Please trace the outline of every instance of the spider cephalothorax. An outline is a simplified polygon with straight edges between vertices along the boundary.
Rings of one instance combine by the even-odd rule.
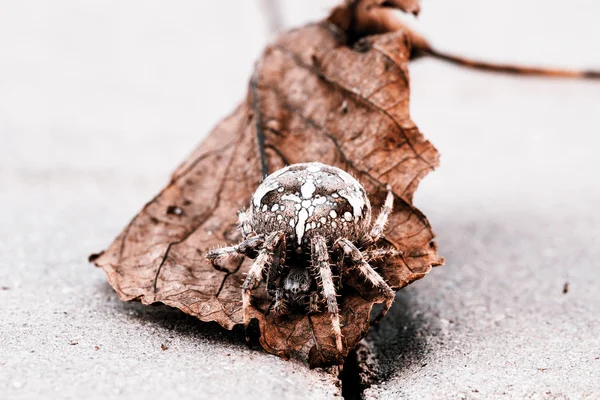
[[[244,323],[248,324],[248,307],[250,303],[250,292],[265,280],[268,294],[274,299],[274,312],[285,313],[292,309],[307,312],[318,312],[323,303],[331,315],[338,350],[342,350],[341,334],[336,296],[345,275],[356,272],[384,293],[387,299],[380,317],[389,309],[394,298],[394,293],[384,280],[369,264],[371,260],[398,256],[400,251],[390,248],[373,248],[374,244],[380,239],[392,208],[393,196],[389,187],[386,201],[375,223],[371,226],[371,206],[366,192],[357,180],[341,169],[319,163],[303,163],[288,166],[269,175],[255,191],[248,210],[239,212],[239,222],[244,241],[234,246],[211,250],[207,256],[214,265],[218,265],[228,257],[245,256],[255,259],[242,288]]]

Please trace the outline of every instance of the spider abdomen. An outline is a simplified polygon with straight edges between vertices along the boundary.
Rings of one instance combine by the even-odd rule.
[[[252,199],[249,211],[250,224],[257,234],[267,234],[277,231],[285,232],[288,245],[301,249],[309,245],[312,237],[318,234],[331,241],[341,237],[355,240],[366,234],[371,218],[371,206],[365,190],[356,179],[341,169],[319,163],[303,163],[289,166],[269,175],[257,189]]]

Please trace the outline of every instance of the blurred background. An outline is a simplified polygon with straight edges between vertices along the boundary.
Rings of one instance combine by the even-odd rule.
[[[2,143],[0,156],[3,178],[34,179],[41,171],[62,170],[90,183],[89,174],[102,174],[143,187],[158,176],[164,181],[172,167],[225,115],[243,98],[253,65],[269,37],[268,24],[260,8],[277,3],[283,26],[294,26],[324,17],[336,1],[313,0],[195,1],[53,1],[29,0],[4,2],[0,16],[0,124]],[[595,19],[600,10],[593,0],[565,2],[511,1],[458,1],[426,0],[416,27],[436,46],[446,51],[487,60],[561,67],[599,67],[600,44]],[[414,64],[412,115],[429,138],[438,142],[436,135],[451,136],[449,125],[460,123],[470,127],[482,111],[494,119],[526,92],[545,91],[544,103],[535,102],[526,109],[519,109],[519,114],[544,113],[552,97],[565,97],[555,87],[578,88],[586,84],[551,80],[513,79],[497,76],[491,86],[480,84],[491,76],[428,60]],[[466,99],[485,98],[447,118],[444,114],[457,97]],[[597,110],[597,105],[571,101],[564,105],[575,112]],[[486,124],[481,124],[479,140],[496,141],[500,138],[485,133]],[[549,144],[528,127],[522,127],[529,139]],[[503,122],[514,132],[521,119]],[[160,185],[147,188],[143,198],[155,192]],[[441,121],[443,114],[446,121],[440,130],[432,121]],[[5,175],[14,168],[27,175]]]
[[[336,1],[312,0],[249,1],[67,0],[4,1],[0,7],[0,287],[0,335],[5,352],[0,352],[0,387],[13,397],[74,396],[92,384],[98,396],[152,395],[161,391],[185,397],[199,391],[221,390],[218,375],[199,383],[196,377],[199,353],[217,363],[201,334],[180,337],[167,326],[126,316],[148,313],[140,307],[121,305],[106,284],[104,275],[86,263],[86,255],[106,247],[135,213],[166,183],[170,174],[206,133],[244,98],[253,64],[272,35],[263,7],[276,4],[284,28],[324,17]],[[599,374],[600,187],[598,183],[600,134],[600,82],[506,76],[483,73],[424,58],[411,64],[413,120],[442,153],[441,167],[423,181],[414,202],[429,218],[448,264],[401,292],[387,324],[371,336],[387,381],[367,393],[376,398],[435,398],[543,395],[547,392],[576,398],[600,395],[592,377]],[[527,65],[600,69],[600,2],[592,0],[557,1],[517,0],[423,0],[421,17],[409,22],[441,50],[478,59]],[[271,372],[242,382],[229,393],[291,398],[310,387],[327,397],[337,389],[318,375],[295,376],[287,363],[254,351],[257,364]],[[162,357],[158,371],[130,371],[155,357]],[[233,339],[220,343],[230,354],[246,351]],[[272,383],[272,376],[284,377],[296,393]],[[158,346],[169,337],[172,344],[168,355]],[[164,387],[152,381],[159,373]],[[166,358],[177,353],[178,362]]]

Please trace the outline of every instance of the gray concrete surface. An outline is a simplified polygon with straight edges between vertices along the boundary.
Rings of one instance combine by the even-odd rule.
[[[379,355],[384,382],[366,391],[366,398],[388,399],[509,398],[559,399],[600,398],[600,190],[599,179],[600,83],[515,78],[470,72],[427,60],[413,66],[412,116],[442,154],[442,167],[423,182],[414,201],[428,216],[437,233],[441,252],[448,263],[399,294],[391,317],[370,337]],[[565,15],[559,10],[541,10],[521,1],[524,6],[516,16],[513,8],[475,6],[479,38],[455,37],[470,53],[493,54],[493,48],[477,48],[480,41],[515,43],[518,49],[496,47],[498,60],[518,59],[531,64],[536,58],[549,65],[600,65],[600,57],[587,53],[586,48],[600,31],[575,24],[575,15],[584,25],[587,12],[600,11],[597,4],[581,3]],[[529,42],[518,40],[520,34],[539,44],[530,48],[531,54],[518,54]],[[541,31],[543,25],[559,27],[567,20],[570,33],[563,27]],[[553,35],[575,35],[564,42]],[[434,38],[449,41],[448,36],[431,34]],[[520,21],[529,21],[531,26],[521,29]],[[568,293],[563,294],[564,283],[568,283]],[[587,43],[573,41],[576,36]],[[498,24],[506,26],[501,34]]]
[[[141,205],[165,184],[169,173],[213,125],[243,96],[253,61],[268,37],[255,2],[234,2],[90,2],[39,0],[7,3],[0,14],[0,286],[0,397],[10,399],[49,398],[217,398],[331,398],[340,392],[331,376],[244,347],[237,332],[229,333],[167,309],[120,303],[106,283],[102,272],[85,263],[86,254],[106,246]],[[400,293],[389,317],[371,336],[383,381],[365,392],[366,398],[599,398],[600,354],[600,210],[599,166],[600,87],[598,83],[514,78],[471,72],[429,60],[413,64],[412,113],[420,128],[442,153],[442,167],[423,182],[415,202],[429,216],[448,264]],[[495,60],[563,66],[600,66],[596,2],[581,0],[568,3],[525,1],[426,0],[419,26],[441,48]],[[296,24],[323,14],[332,1],[283,1],[285,24]]]

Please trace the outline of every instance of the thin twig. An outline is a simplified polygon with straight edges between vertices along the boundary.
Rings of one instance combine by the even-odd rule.
[[[454,55],[443,52],[430,48],[427,49],[420,49],[423,55],[428,55],[441,60],[454,64],[470,68],[492,72],[504,73],[518,75],[558,77],[585,79],[600,79],[600,70],[576,70],[520,66],[516,65],[495,63],[475,60]]]

